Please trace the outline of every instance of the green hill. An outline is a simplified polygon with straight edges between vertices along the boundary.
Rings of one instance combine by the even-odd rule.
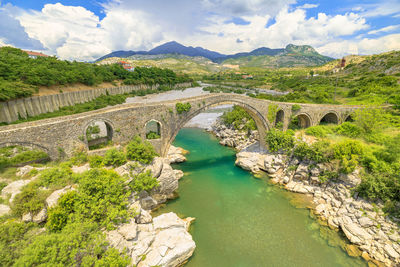
[[[241,67],[264,68],[276,68],[295,67],[299,67],[316,66],[325,64],[333,60],[332,58],[321,55],[313,48],[310,46],[305,45],[303,46],[298,46],[290,44],[282,51],[284,52],[272,56],[268,55],[256,56],[248,56],[228,59],[222,62],[225,64],[238,65]]]

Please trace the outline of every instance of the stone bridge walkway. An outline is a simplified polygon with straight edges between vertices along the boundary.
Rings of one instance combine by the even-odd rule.
[[[275,102],[267,100],[258,99],[236,94],[222,94],[212,94],[171,101],[157,102],[149,104],[124,104],[84,113],[0,127],[0,147],[12,145],[26,145],[42,149],[48,152],[52,159],[57,159],[62,152],[70,156],[76,148],[88,148],[88,141],[86,135],[87,128],[95,122],[104,122],[107,127],[107,137],[116,144],[123,144],[129,142],[133,136],[138,135],[145,139],[149,123],[153,129],[162,136],[158,139],[148,140],[153,144],[160,155],[165,156],[170,145],[181,128],[192,118],[209,108],[225,104],[233,104],[243,107],[252,117],[255,121],[260,134],[260,139],[264,137],[266,132],[279,123],[286,129],[293,118],[297,118],[300,126],[304,128],[326,122],[339,124],[347,120],[358,106],[323,105],[315,104],[302,104]],[[191,107],[189,111],[181,114],[177,113],[175,106],[178,102],[185,103],[190,103]]]

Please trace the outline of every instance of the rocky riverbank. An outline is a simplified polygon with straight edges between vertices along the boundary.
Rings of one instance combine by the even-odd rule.
[[[110,245],[121,251],[126,251],[132,260],[132,264],[139,267],[152,266],[180,266],[191,257],[196,246],[188,231],[190,224],[195,218],[180,219],[175,213],[163,214],[153,219],[150,211],[168,200],[176,197],[175,193],[178,188],[178,180],[183,176],[183,172],[179,170],[173,170],[170,163],[186,161],[184,154],[188,152],[180,148],[172,147],[167,158],[156,157],[150,165],[143,165],[137,162],[129,162],[124,165],[114,169],[119,175],[126,177],[126,184],[130,183],[137,174],[148,171],[157,179],[159,186],[149,192],[143,191],[138,194],[132,194],[129,199],[129,210],[134,211],[135,215],[129,222],[118,226],[116,230],[106,232],[106,237]],[[42,169],[29,166],[25,166],[19,169],[16,175],[22,178],[16,181],[11,181],[1,191],[1,196],[7,204],[0,204],[0,216],[9,214],[11,210],[9,205],[22,190],[24,186],[37,179],[38,175],[28,179],[22,179],[35,168],[38,171]],[[76,190],[76,184],[52,192],[45,202],[45,208],[36,214],[27,213],[22,216],[21,221],[43,224],[47,219],[47,210],[57,205],[58,200],[62,195],[71,190]],[[82,166],[73,166],[72,171],[76,173],[82,173],[91,169],[88,163]]]
[[[400,232],[397,223],[385,215],[379,205],[374,205],[352,193],[352,189],[361,182],[358,169],[349,175],[340,175],[337,181],[321,183],[320,177],[325,172],[329,171],[333,168],[328,164],[316,164],[312,162],[302,161],[284,154],[274,154],[259,150],[245,149],[251,143],[256,148],[260,147],[255,144],[255,138],[246,138],[246,133],[231,129],[218,122],[211,128],[214,134],[221,139],[220,144],[233,147],[238,150],[236,164],[246,170],[256,173],[265,172],[271,177],[271,181],[282,186],[289,191],[311,195],[313,203],[313,212],[331,228],[343,231],[348,240],[356,246],[346,248],[350,256],[362,256],[371,266],[400,266]]]

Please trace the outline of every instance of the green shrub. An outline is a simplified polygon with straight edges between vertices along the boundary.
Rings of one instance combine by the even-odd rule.
[[[132,181],[131,186],[132,190],[139,193],[143,191],[151,191],[151,190],[159,185],[158,180],[154,177],[152,176],[150,171],[149,170],[147,171],[139,174],[134,177],[136,178]]]
[[[291,150],[293,148],[294,144],[294,132],[289,130],[285,132],[279,130],[273,129],[266,133],[266,142],[270,151],[272,152],[276,152],[280,150],[287,151]]]
[[[319,181],[320,179],[321,183],[326,183],[328,181],[332,180],[336,180],[338,177],[338,173],[336,172],[328,171],[324,170],[326,171],[322,171],[319,176]]]
[[[76,150],[70,160],[70,161],[73,165],[77,165],[78,166],[83,164],[87,162],[88,162],[88,155],[86,150],[82,149],[78,150]]]
[[[72,183],[73,179],[73,174],[71,169],[67,166],[59,166],[47,169],[46,169],[41,172],[39,177],[38,182],[40,186],[49,187],[55,187],[60,188],[65,186],[68,184]]]
[[[391,200],[395,200],[399,201],[400,197],[398,193],[400,189],[400,178],[392,175],[381,173],[366,173],[362,178],[362,183],[357,187],[357,191],[361,194],[360,195],[373,200],[377,200],[379,199],[384,201]]]
[[[340,135],[346,136],[351,138],[355,138],[361,136],[363,132],[363,129],[356,125],[352,123],[348,122],[345,122],[335,128],[335,132]]]
[[[69,219],[69,217],[75,210],[75,206],[78,200],[78,193],[75,191],[69,191],[61,196],[58,201],[58,205],[48,210],[48,217],[47,221],[46,226],[50,231],[54,232],[61,231],[66,225]]]
[[[74,200],[74,220],[83,221],[89,220],[95,222],[110,229],[116,224],[124,221],[128,218],[129,214],[127,210],[127,201],[130,194],[127,190],[124,184],[125,180],[114,171],[103,169],[92,169],[80,175],[79,180],[79,186],[77,190],[77,201]]]
[[[335,158],[340,160],[344,157],[349,160],[352,158],[352,155],[362,156],[363,155],[365,150],[361,142],[354,140],[346,140],[341,142],[340,142],[333,145],[333,153]]]
[[[328,126],[322,125],[316,125],[318,126],[313,126],[306,129],[305,132],[308,136],[309,135],[317,137],[325,137],[329,134],[333,133],[332,128]]]
[[[159,139],[160,137],[160,135],[158,133],[151,131],[146,134],[146,139]]]
[[[270,104],[268,107],[268,112],[267,116],[268,120],[271,124],[274,124],[276,119],[276,115],[277,115],[279,109],[278,105],[274,104]]]
[[[351,159],[347,159],[347,157],[343,156],[341,160],[341,172],[345,173],[346,174],[352,173],[358,165],[359,161],[358,162],[359,156],[357,155],[352,154],[350,158]]]
[[[301,160],[308,159],[306,160],[311,160],[317,163],[325,162],[332,158],[332,152],[330,147],[330,143],[327,141],[319,141],[309,145],[304,142],[298,142],[295,147],[293,153],[294,157],[295,156]]]
[[[378,132],[384,129],[388,125],[387,118],[388,115],[383,108],[365,108],[363,109],[359,109],[355,111],[353,116],[354,120],[354,123],[362,129],[367,133]]]
[[[103,163],[107,166],[113,166],[115,167],[120,166],[126,163],[127,162],[125,154],[121,151],[120,151],[115,148],[106,151],[103,161]]]
[[[24,151],[20,153],[19,153],[10,159],[11,163],[14,165],[27,162],[33,161],[41,159],[48,159],[49,157],[47,153],[39,150],[27,150],[29,151]]]
[[[37,150],[28,150],[24,151],[20,150],[15,156],[11,157],[10,158],[11,154],[7,153],[1,153],[4,155],[0,155],[0,170],[23,163],[34,161],[36,160],[49,159],[49,157],[47,153],[43,151]]]
[[[37,229],[34,223],[27,223],[10,220],[0,224],[0,266],[12,266],[17,258],[19,258],[22,252],[30,243]]]
[[[191,104],[189,103],[182,103],[178,102],[175,107],[178,114],[183,114],[181,113],[188,112],[191,108]]]
[[[98,168],[103,166],[104,165],[103,162],[103,157],[99,155],[91,155],[93,156],[89,156],[89,164],[91,168]]]
[[[255,122],[245,109],[239,106],[235,105],[232,111],[226,112],[222,115],[222,119],[225,125],[232,126],[236,129],[239,130],[241,126],[243,126],[242,130],[256,130],[257,128]]]
[[[11,206],[13,214],[19,217],[25,214],[30,212],[35,215],[42,209],[45,207],[45,199],[49,196],[50,192],[46,190],[39,189],[36,184],[31,183],[23,187],[22,192],[16,195]]]
[[[138,161],[145,164],[150,164],[154,158],[157,154],[154,149],[152,145],[149,142],[145,141],[143,142],[141,138],[139,136],[135,136],[131,142],[127,145],[126,149],[126,153],[127,157],[129,160]]]
[[[301,108],[301,106],[297,104],[293,104],[295,105],[292,105],[292,111],[295,112],[300,110]]]
[[[21,256],[15,263],[16,266],[103,266],[102,263],[112,263],[112,265],[103,265],[106,266],[117,266],[124,267],[129,265],[129,259],[126,255],[117,253],[114,248],[108,248],[104,235],[98,229],[98,225],[90,222],[76,223],[67,225],[61,232],[40,235],[34,238],[33,242],[22,251]]]

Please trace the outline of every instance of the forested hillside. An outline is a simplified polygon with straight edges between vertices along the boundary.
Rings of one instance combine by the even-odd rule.
[[[184,75],[177,76],[172,70],[152,67],[150,68],[144,68],[138,67],[132,72],[127,71],[121,66],[117,64],[105,65],[100,66],[94,64],[78,62],[63,61],[53,57],[40,57],[36,59],[31,58],[22,50],[10,47],[0,47],[0,101],[4,101],[12,99],[30,96],[38,90],[39,86],[66,85],[72,85],[78,83],[94,86],[104,82],[112,82],[118,80],[122,81],[125,85],[136,84],[159,84],[172,85],[183,82],[190,81],[189,77]]]

